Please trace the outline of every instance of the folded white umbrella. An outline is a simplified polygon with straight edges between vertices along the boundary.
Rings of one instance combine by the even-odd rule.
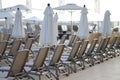
[[[110,16],[111,14],[109,10],[108,9],[105,13],[103,22],[100,28],[100,33],[102,33],[102,35],[106,37],[111,34],[111,27]]]
[[[40,37],[39,41],[40,45],[44,46],[49,45],[53,45],[55,43],[54,40],[53,35],[54,37],[53,33],[54,35],[53,22],[53,11],[51,7],[50,8],[50,4],[49,3],[44,12],[44,17],[41,30],[40,33]]]
[[[84,39],[88,38],[89,34],[88,24],[88,20],[87,16],[88,12],[86,7],[85,6],[82,8],[80,21],[79,26],[77,33],[77,36],[81,38],[79,39]]]
[[[54,31],[53,36],[55,44],[57,43],[58,31],[58,17],[57,12],[54,16],[53,21],[54,21],[53,26],[54,24],[54,28],[53,28],[54,30],[53,33]]]
[[[15,21],[14,26],[12,32],[12,37],[17,38],[21,38],[25,37],[25,34],[22,21],[22,14],[20,10],[19,11],[19,7],[17,11],[16,10]]]

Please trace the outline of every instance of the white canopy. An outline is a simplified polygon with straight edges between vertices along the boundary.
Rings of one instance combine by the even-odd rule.
[[[1,9],[0,11],[16,11],[18,7],[20,10],[25,10],[26,11],[31,10],[29,8],[24,5],[16,5],[14,6],[13,6]]]
[[[39,23],[43,21],[39,18],[35,16],[32,16],[32,17],[24,19],[25,22],[34,22],[35,24],[35,22]]]
[[[8,17],[12,18],[16,16],[11,12],[2,11],[1,13],[0,11],[0,18],[2,19],[6,17]]]
[[[83,8],[75,4],[71,3],[72,4],[68,4],[61,6],[53,8],[53,9],[60,10],[79,10]]]
[[[69,11],[71,14],[71,31],[73,31],[73,27],[72,20],[73,10],[81,10],[82,8],[82,7],[72,3],[64,5],[57,7],[56,7],[52,9],[59,10],[69,10]]]

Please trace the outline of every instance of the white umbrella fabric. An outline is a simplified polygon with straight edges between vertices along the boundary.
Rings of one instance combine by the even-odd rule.
[[[71,3],[72,4],[68,4],[57,7],[56,7],[52,9],[61,10],[79,10],[83,8],[75,4]]]
[[[9,30],[10,23],[12,23],[12,19],[11,22],[8,20],[14,18],[16,16],[11,12],[2,11],[1,13],[0,11],[0,19],[5,19],[4,26],[2,30],[3,35],[4,34],[8,33],[8,28]]]
[[[13,18],[16,16],[14,14],[10,12],[3,11],[1,12],[0,13],[0,18],[2,19],[6,17]]]
[[[66,10],[70,11],[71,15],[71,30],[73,30],[72,19],[72,15],[74,10],[81,10],[82,8],[82,7],[72,3],[64,5],[57,7],[56,7],[52,9],[59,10]]]
[[[16,11],[18,7],[20,10],[25,10],[26,11],[31,10],[29,8],[24,5],[16,5],[14,6],[13,6],[1,9],[0,11]]]
[[[102,33],[102,35],[107,37],[111,32],[111,28],[110,17],[111,14],[109,10],[107,10],[104,15],[104,18],[103,23],[100,28],[100,33]]]
[[[4,34],[8,33],[8,29],[10,28],[10,24],[12,24],[13,20],[13,19],[15,16],[13,13],[4,11],[2,12],[0,12],[0,19],[5,19],[4,26],[2,30],[3,35]]]
[[[54,32],[53,30],[54,33],[53,34],[54,42],[57,43],[58,31],[58,17],[57,12],[54,16],[53,20],[54,22]]]
[[[17,38],[21,38],[25,37],[25,34],[22,22],[22,14],[19,8],[18,8],[15,15],[15,21],[14,26],[12,32],[12,37]]]
[[[15,9],[16,11],[18,7],[20,10],[25,10],[26,11],[30,10],[27,6],[23,5],[17,5],[13,6],[11,10],[15,11]]]
[[[85,4],[83,8],[82,8],[80,21],[79,26],[77,33],[77,36],[81,38],[79,39],[84,39],[88,38],[89,34],[88,24],[88,20],[87,16],[88,12],[86,6],[85,8]]]
[[[39,17],[33,16],[32,17],[24,19],[25,22],[31,22],[36,23],[34,22],[40,23],[41,21],[41,19],[37,18]]]
[[[4,36],[7,32],[8,34],[8,26],[7,21],[7,17],[5,17],[4,26],[2,29],[2,33]]]
[[[40,33],[40,37],[39,41],[40,45],[44,46],[49,45],[51,46],[52,45],[55,43],[53,39],[54,39],[53,36],[54,32],[53,25],[53,11],[51,7],[50,8],[50,4],[49,3],[44,12],[44,17],[41,30]]]

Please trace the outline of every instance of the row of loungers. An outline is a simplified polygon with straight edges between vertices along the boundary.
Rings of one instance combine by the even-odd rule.
[[[73,37],[73,35],[69,41],[71,44],[68,43],[68,45],[64,44],[65,40],[65,36],[63,36],[63,37],[58,45],[50,46],[45,46],[40,48],[37,54],[37,55],[33,61],[34,62],[30,62],[28,58],[31,51],[31,49],[25,48],[18,50],[17,51],[14,55],[13,59],[11,60],[8,59],[8,55],[3,58],[1,58],[1,60],[5,58],[6,59],[9,61],[9,68],[5,69],[4,68],[6,67],[0,67],[0,70],[1,72],[8,71],[7,77],[6,78],[10,77],[14,77],[16,79],[26,78],[30,79],[35,80],[34,76],[32,75],[38,76],[39,80],[41,80],[41,76],[43,75],[52,80],[52,79],[59,80],[61,75],[69,76],[70,74],[75,73],[80,69],[84,69],[87,68],[87,64],[89,64],[89,66],[93,66],[97,63],[104,62],[104,61],[117,56],[120,52],[120,36],[106,37],[99,39],[101,40],[95,39],[94,38],[91,42],[88,40],[82,40],[78,39],[78,38],[74,40]],[[34,55],[34,52],[33,53]]]

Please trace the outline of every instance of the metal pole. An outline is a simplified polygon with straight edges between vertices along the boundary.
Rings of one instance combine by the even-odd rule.
[[[72,9],[70,13],[71,13],[71,35],[74,31],[73,32],[73,27],[72,16]]]

